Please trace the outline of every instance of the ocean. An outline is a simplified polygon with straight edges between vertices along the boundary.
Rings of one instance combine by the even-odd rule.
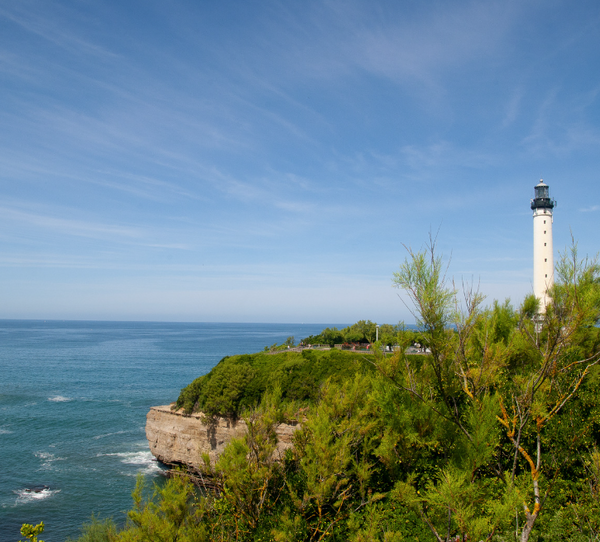
[[[0,542],[14,542],[20,539],[20,524],[45,522],[44,542],[60,542],[79,536],[81,525],[94,515],[101,518],[112,517],[121,525],[132,504],[131,495],[137,475],[141,473],[152,483],[164,480],[160,466],[150,454],[144,432],[145,418],[150,407],[175,401],[181,388],[208,371],[225,355],[257,352],[274,343],[282,343],[289,335],[301,339],[336,324],[246,324],[0,320]]]

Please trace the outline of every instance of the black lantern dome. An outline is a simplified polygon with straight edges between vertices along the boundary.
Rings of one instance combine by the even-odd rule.
[[[535,186],[535,197],[531,201],[531,210],[540,209],[553,209],[556,203],[555,201],[550,198],[549,193],[549,187],[541,179],[539,184]]]

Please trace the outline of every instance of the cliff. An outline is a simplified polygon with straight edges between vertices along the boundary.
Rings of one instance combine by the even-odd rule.
[[[153,406],[147,414],[146,435],[152,454],[160,461],[168,465],[177,465],[182,464],[196,469],[202,462],[202,454],[208,454],[213,465],[231,439],[244,436],[246,430],[246,424],[241,420],[235,421],[220,417],[215,418],[215,423],[210,425],[203,423],[203,413],[196,413],[189,415],[184,414],[182,410],[178,411],[171,410],[171,405]],[[292,447],[292,436],[298,425],[281,424],[277,427],[278,445],[275,454],[279,456],[288,448]]]

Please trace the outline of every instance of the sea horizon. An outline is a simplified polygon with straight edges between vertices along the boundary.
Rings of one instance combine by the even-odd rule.
[[[254,321],[250,322],[238,321],[203,321],[181,320],[150,320],[128,319],[93,319],[85,318],[81,319],[73,318],[0,318],[0,322],[10,321],[21,322],[79,322],[102,323],[127,323],[186,324],[222,324],[226,325],[230,324],[251,325],[302,325],[317,326],[322,325],[326,327],[346,327],[351,325],[355,322],[340,324],[329,324],[322,322],[282,322]]]

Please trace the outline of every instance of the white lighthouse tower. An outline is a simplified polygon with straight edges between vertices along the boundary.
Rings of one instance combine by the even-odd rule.
[[[531,208],[533,212],[533,240],[534,244],[533,257],[533,284],[534,294],[540,301],[540,312],[544,313],[549,300],[547,291],[554,283],[553,238],[552,232],[553,210],[556,202],[549,197],[549,187],[541,180],[535,187],[535,196],[531,201]]]

